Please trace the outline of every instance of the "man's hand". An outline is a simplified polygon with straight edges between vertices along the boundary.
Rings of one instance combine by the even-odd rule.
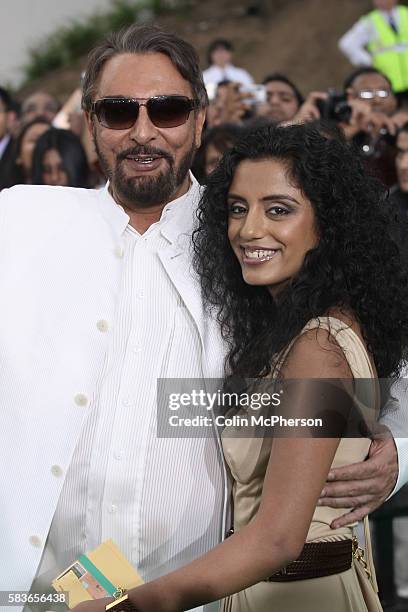
[[[347,103],[351,109],[351,115],[348,123],[340,123],[339,125],[342,129],[347,140],[351,140],[358,132],[364,132],[373,138],[377,138],[381,131],[385,131],[391,135],[395,135],[399,127],[408,120],[408,114],[404,113],[390,117],[381,112],[373,111],[371,107],[367,101],[357,99],[350,97],[351,90],[347,89],[348,98]]]
[[[332,522],[331,527],[335,529],[360,520],[380,506],[387,498],[395,486],[398,475],[398,457],[395,444],[391,435],[373,440],[370,448],[368,458],[362,462],[331,470],[318,503],[319,506],[329,506],[335,508],[351,508],[351,511],[343,515]]]
[[[240,124],[243,117],[247,111],[251,109],[250,99],[253,99],[253,94],[246,92],[241,92],[239,83],[232,82],[218,88],[215,100],[211,103],[207,119],[211,127],[221,125],[225,123],[236,123]]]
[[[398,129],[402,128],[404,124],[408,122],[408,112],[406,111],[398,111],[393,115],[392,116],[392,120]]]
[[[348,104],[351,109],[351,115],[348,123],[341,122],[339,125],[342,129],[347,140],[351,140],[358,132],[365,131],[367,125],[372,114],[371,107],[366,101],[353,99],[348,99]]]
[[[312,91],[301,106],[296,114],[293,119],[286,123],[290,124],[295,123],[305,123],[317,120],[321,118],[320,112],[316,102],[321,101],[325,101],[329,98],[327,92],[316,91]]]

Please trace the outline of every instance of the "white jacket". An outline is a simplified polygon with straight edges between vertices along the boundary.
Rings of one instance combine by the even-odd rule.
[[[28,590],[35,575],[63,484],[60,467],[66,473],[87,412],[87,408],[101,370],[106,349],[106,335],[99,332],[95,324],[102,315],[113,322],[121,272],[121,258],[116,254],[121,235],[129,219],[120,207],[115,207],[115,217],[112,225],[112,200],[105,190],[87,190],[58,187],[18,186],[0,193],[0,403],[3,415],[0,444],[0,473],[2,496],[0,512],[0,590]],[[195,321],[202,341],[205,376],[216,378],[222,375],[224,352],[217,325],[204,314],[199,286],[191,276],[191,255],[188,250],[194,216],[194,209],[183,218],[178,244],[170,245],[159,253],[162,263]],[[213,452],[220,452],[219,441],[215,439]]]

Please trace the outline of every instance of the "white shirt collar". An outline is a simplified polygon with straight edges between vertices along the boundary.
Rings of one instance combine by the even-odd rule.
[[[160,225],[160,230],[164,237],[172,243],[176,241],[180,234],[187,233],[191,233],[194,224],[196,208],[201,194],[200,186],[194,176],[190,171],[189,175],[190,179],[190,187],[186,193],[165,205],[162,212],[160,220],[156,225]],[[122,235],[129,223],[129,215],[124,211],[123,207],[116,202],[109,191],[109,181],[99,192],[101,212],[118,238]]]
[[[186,234],[191,235],[196,219],[196,212],[200,197],[202,192],[201,187],[190,170],[189,174],[191,183],[187,192],[182,196],[174,200],[166,205],[163,210],[161,220],[163,220],[160,229],[163,236],[172,243],[175,243],[181,236]]]

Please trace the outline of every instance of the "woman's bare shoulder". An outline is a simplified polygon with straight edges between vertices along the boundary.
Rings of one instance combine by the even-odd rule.
[[[358,336],[365,346],[365,342],[361,326],[356,317],[350,309],[339,307],[333,307],[327,311],[326,316],[330,318],[331,317],[339,320],[343,322],[345,326],[353,330]]]
[[[316,327],[303,332],[295,339],[280,368],[280,375],[286,378],[348,378],[352,376],[351,371],[343,351],[328,329],[321,327]]]

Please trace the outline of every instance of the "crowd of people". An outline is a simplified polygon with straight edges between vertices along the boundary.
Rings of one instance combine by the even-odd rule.
[[[335,123],[342,131],[346,139],[356,144],[365,158],[366,165],[390,188],[397,183],[397,151],[396,140],[398,133],[408,122],[408,109],[398,101],[387,77],[371,67],[354,70],[346,80],[341,93],[314,91],[304,97],[287,75],[276,73],[265,76],[262,87],[247,90],[240,82],[225,80],[213,84],[213,96],[210,101],[202,145],[197,153],[194,168],[197,178],[203,182],[227,149],[248,129],[270,124],[282,124],[313,121],[320,119]],[[68,115],[52,95],[41,92],[33,93],[20,105],[13,100],[5,89],[0,88],[1,121],[0,126],[0,187],[4,188],[19,184],[42,184],[81,187],[94,187],[103,184],[104,178],[91,145],[84,118],[78,110]],[[63,116],[65,120],[65,129],[59,127]]]
[[[369,63],[366,51],[364,58],[349,49],[355,41],[355,30],[363,27],[360,22],[340,40],[340,48],[361,66],[353,70],[337,90],[307,92],[305,96],[288,75],[276,72],[266,75],[257,86],[248,71],[233,64],[233,45],[229,40],[217,39],[210,44],[207,56],[208,67],[202,73],[209,97],[209,101],[202,145],[197,152],[193,168],[199,181],[203,182],[225,152],[238,140],[245,130],[268,124],[281,125],[322,119],[338,126],[346,139],[355,144],[364,156],[366,167],[381,179],[387,187],[396,189],[398,184],[397,135],[408,123],[408,105],[401,90],[395,91],[391,78]],[[78,103],[81,92],[77,91],[63,104],[48,92],[36,91],[23,100],[15,101],[5,89],[0,87],[0,189],[17,184],[43,184],[82,187],[94,187],[103,185],[105,179],[87,129],[85,120]],[[396,5],[396,1],[376,0],[374,5]],[[399,183],[399,194],[404,191]]]
[[[122,594],[131,610],[172,612],[221,601],[223,612],[316,611],[330,602],[332,612],[381,612],[366,516],[408,483],[406,397],[379,397],[378,378],[395,380],[402,375],[408,336],[408,305],[406,231],[408,220],[408,105],[390,76],[371,64],[353,69],[339,90],[302,92],[289,75],[272,71],[257,84],[246,69],[233,65],[233,44],[228,40],[214,40],[208,49],[208,68],[201,72],[195,50],[185,40],[152,26],[133,27],[110,35],[92,52],[80,87],[63,103],[48,93],[38,90],[19,102],[0,87],[0,293],[0,403],[7,411],[0,449],[5,526],[0,535],[0,550],[6,562],[0,580],[1,590],[46,591],[54,577],[102,541],[111,537],[147,583]],[[296,432],[281,439],[266,435],[243,438],[237,425],[208,436],[157,437],[157,379],[204,379],[235,379],[342,380],[325,398],[350,410],[351,388],[359,405],[369,403],[388,435],[348,438],[339,430],[329,438]],[[283,413],[315,415],[322,388],[293,384],[282,404]],[[77,612],[102,612],[107,599],[80,603]],[[353,528],[363,519],[367,538],[358,539]],[[14,444],[21,443],[16,487]],[[363,393],[358,379],[369,381]]]
[[[12,98],[7,90],[0,86],[0,106],[1,112],[0,135],[0,190],[18,184],[39,184],[78,187],[94,187],[102,180],[102,176],[93,165],[94,159],[89,143],[89,138],[85,128],[85,121],[80,112],[67,113],[70,102],[64,108],[53,95],[40,91],[34,92],[21,102]]]

